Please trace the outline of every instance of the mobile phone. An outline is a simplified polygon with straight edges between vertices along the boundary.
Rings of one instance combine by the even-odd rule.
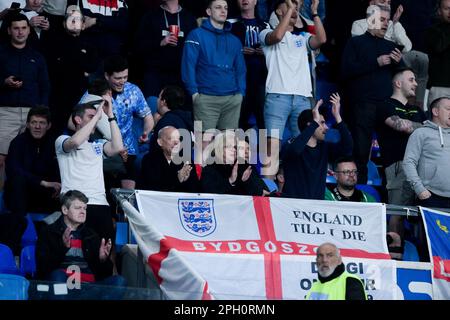
[[[400,52],[404,52],[403,51],[405,47],[404,45],[396,45],[396,47]]]
[[[10,8],[11,9],[20,9],[20,3],[16,2],[12,2]]]

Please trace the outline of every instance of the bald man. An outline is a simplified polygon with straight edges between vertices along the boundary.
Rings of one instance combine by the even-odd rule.
[[[160,191],[179,192],[197,192],[199,183],[196,173],[191,164],[187,163],[175,163],[174,158],[181,152],[180,134],[179,130],[171,126],[167,126],[160,129],[158,132],[157,146],[151,149],[149,153],[145,155],[142,161],[142,172],[138,186],[139,189]],[[189,150],[183,152],[191,152]]]
[[[305,298],[308,300],[368,300],[364,290],[364,286],[359,278],[346,272],[339,249],[333,243],[324,243],[318,247],[317,251],[316,260],[318,271],[318,281],[314,283],[310,291]]]

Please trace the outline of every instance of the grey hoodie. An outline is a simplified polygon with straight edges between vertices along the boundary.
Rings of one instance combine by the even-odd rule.
[[[417,195],[427,190],[439,196],[446,197],[450,197],[450,129],[441,128],[435,123],[430,121],[426,121],[423,127],[416,130],[412,133],[408,141],[403,162],[403,168],[408,181]]]

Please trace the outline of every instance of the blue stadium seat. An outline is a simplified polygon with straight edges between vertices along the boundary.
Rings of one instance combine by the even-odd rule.
[[[21,276],[17,275],[7,274],[0,274],[0,300],[28,300],[28,295],[29,281],[25,278]]]
[[[381,197],[377,190],[373,187],[369,185],[364,185],[358,184],[357,186],[356,184],[356,189],[363,191],[369,194],[375,198],[376,202],[381,202]]]
[[[416,247],[412,242],[405,240],[403,256],[403,261],[410,261],[419,262],[420,260],[420,258]]]
[[[0,273],[9,274],[13,274],[18,275],[21,273],[20,272],[17,268],[14,256],[12,250],[6,245],[0,243]]]
[[[128,243],[128,223],[124,222],[116,222],[116,238],[115,243],[117,252],[120,252],[122,246]]]
[[[28,215],[32,221],[41,221],[51,214],[52,213],[40,213],[30,212],[26,215]]]
[[[270,193],[278,191],[278,187],[276,183],[272,180],[267,178],[262,178],[262,179],[265,183],[268,188]]]
[[[35,244],[37,240],[37,233],[33,222],[29,214],[26,216],[27,222],[27,227],[22,236],[21,243],[22,247],[30,246],[31,245],[35,245]]]
[[[35,251],[36,247],[34,245],[30,245],[23,248],[21,252],[20,261],[20,270],[21,274],[26,275],[30,275],[28,276],[34,277],[36,273],[36,264]]]
[[[370,185],[381,186],[382,184],[382,180],[377,167],[374,162],[373,162],[369,160],[368,165],[367,163],[368,173],[368,179],[367,184]]]

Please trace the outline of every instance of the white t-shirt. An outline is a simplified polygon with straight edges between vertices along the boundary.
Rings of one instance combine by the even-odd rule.
[[[310,69],[308,59],[308,51],[312,51],[309,45],[311,34],[304,32],[298,35],[292,34],[290,31],[286,32],[283,38],[279,43],[272,45],[267,45],[265,41],[266,36],[274,30],[268,29],[261,31],[259,36],[265,56],[268,73],[266,84],[266,93],[273,93],[299,95],[307,97],[312,97],[312,87]]]
[[[97,140],[91,143],[87,141],[82,144],[78,149],[67,152],[63,151],[63,142],[71,137],[67,135],[60,135],[55,142],[56,153],[59,166],[62,184],[61,194],[71,190],[78,190],[84,193],[89,199],[88,204],[104,205],[108,205],[106,198],[103,171],[103,147],[107,140]]]

